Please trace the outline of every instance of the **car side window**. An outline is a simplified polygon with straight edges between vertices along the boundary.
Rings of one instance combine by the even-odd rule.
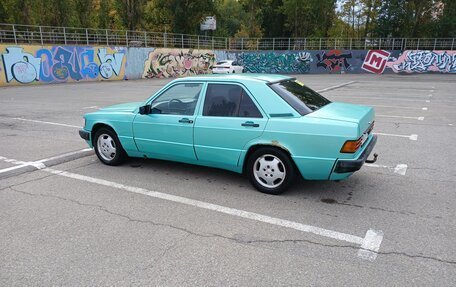
[[[193,115],[195,110],[198,99],[201,91],[202,85],[201,83],[182,83],[173,86],[168,89],[164,92],[157,98],[152,101],[151,105],[151,109],[154,110],[154,113],[161,114],[184,115]]]
[[[233,117],[262,118],[262,115],[250,97],[241,86],[228,84],[209,84],[207,88],[203,110],[203,116]]]

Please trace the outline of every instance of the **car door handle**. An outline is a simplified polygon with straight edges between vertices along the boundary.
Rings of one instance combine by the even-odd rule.
[[[248,127],[259,127],[259,124],[255,124],[255,123],[251,121],[247,121],[247,122],[241,124],[241,126]]]
[[[193,120],[191,120],[187,118],[183,118],[178,121],[181,123],[193,123]]]

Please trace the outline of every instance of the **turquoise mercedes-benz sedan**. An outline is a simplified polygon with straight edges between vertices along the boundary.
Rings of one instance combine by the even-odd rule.
[[[170,82],[145,101],[111,106],[84,115],[85,124],[79,133],[95,151],[99,159],[107,165],[119,165],[127,156],[162,159],[225,169],[246,174],[251,182],[259,191],[272,194],[278,194],[286,190],[299,174],[306,180],[338,180],[346,178],[359,169],[367,161],[375,162],[377,155],[369,161],[368,157],[373,149],[377,139],[372,133],[374,122],[374,109],[369,107],[345,103],[331,102],[294,78],[280,75],[254,74],[237,75],[210,75],[181,78]]]

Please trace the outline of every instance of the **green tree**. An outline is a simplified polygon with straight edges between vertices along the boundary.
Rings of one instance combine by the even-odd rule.
[[[442,0],[444,1],[439,1],[435,4],[436,8],[437,18],[433,26],[433,35],[437,37],[456,37],[456,1],[452,0]]]
[[[283,0],[283,4],[280,10],[285,15],[285,26],[293,37],[324,37],[328,35],[336,16],[335,12],[336,0]]]
[[[290,31],[284,31],[285,22],[286,20],[285,15],[281,12],[281,8],[283,4],[283,0],[265,0],[263,11],[262,23],[262,27],[264,32],[264,37],[290,37]]]
[[[258,0],[240,0],[240,2],[243,7],[245,12],[245,16],[242,20],[240,28],[237,32],[235,36],[240,37],[250,37],[254,38],[258,37],[262,37],[263,33],[263,30],[261,25],[263,17],[263,11],[262,9],[264,5],[264,1]]]
[[[236,0],[221,0],[216,2],[215,1],[216,9],[217,28],[214,34],[217,36],[228,37],[232,37],[239,30],[244,19],[247,17],[242,5]]]

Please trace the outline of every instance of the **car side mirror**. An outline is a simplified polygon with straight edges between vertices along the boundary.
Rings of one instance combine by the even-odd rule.
[[[148,113],[153,114],[161,114],[162,113],[161,110],[154,107],[155,108],[150,109],[150,112]]]
[[[147,105],[139,107],[139,114],[143,115],[145,114],[149,114],[151,111],[151,107],[150,105]]]

